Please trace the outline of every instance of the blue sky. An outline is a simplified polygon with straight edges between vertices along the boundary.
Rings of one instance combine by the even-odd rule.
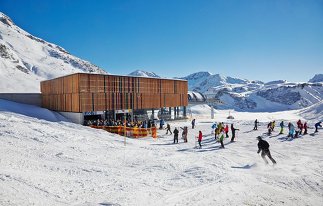
[[[94,1],[70,0],[23,0],[0,0],[0,10],[9,16],[16,24],[30,33],[47,41],[60,45],[74,55],[87,60],[114,74],[127,74],[137,69],[152,71],[163,77],[181,77],[199,71],[207,71],[229,76],[266,81],[281,79],[292,81],[306,81],[317,73],[323,73],[323,0],[183,0],[135,0],[131,1],[119,0],[98,0]]]

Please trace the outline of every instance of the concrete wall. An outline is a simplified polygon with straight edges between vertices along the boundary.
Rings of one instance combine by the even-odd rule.
[[[33,105],[41,107],[42,100],[41,93],[0,93],[0,99],[6,99],[4,100],[12,101],[20,103]]]
[[[71,121],[71,122],[79,124],[83,124],[84,122],[84,117],[83,113],[79,113],[67,112],[59,112],[59,114],[60,114]]]

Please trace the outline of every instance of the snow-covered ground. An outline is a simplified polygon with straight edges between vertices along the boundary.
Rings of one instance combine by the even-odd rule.
[[[28,107],[29,113],[24,115],[16,113],[15,107],[26,107],[22,105],[0,107],[0,205],[322,205],[323,199],[323,129],[313,136],[313,128],[308,129],[310,134],[294,140],[285,139],[285,135],[278,135],[278,127],[271,137],[263,136],[269,143],[272,154],[278,163],[275,167],[265,164],[257,152],[257,137],[266,131],[265,125],[266,121],[283,119],[287,121],[295,121],[302,117],[302,111],[291,111],[275,113],[246,113],[230,111],[235,118],[231,120],[238,129],[236,142],[232,143],[225,139],[225,149],[219,149],[219,143],[215,143],[211,130],[212,120],[205,115],[209,112],[206,106],[193,107],[193,118],[197,118],[197,126],[195,130],[190,129],[190,121],[170,121],[171,127],[189,126],[188,143],[172,144],[172,135],[165,135],[165,130],[158,130],[159,138],[155,140],[150,137],[142,139],[127,139],[124,147],[124,137],[66,122],[54,122],[36,118],[40,114],[44,114],[45,110],[35,107]],[[195,149],[195,137],[200,129],[204,133],[202,149]],[[216,121],[227,121],[228,111],[216,111]],[[258,131],[252,131],[254,118],[262,122]],[[310,114],[310,127],[319,116],[315,113]]]

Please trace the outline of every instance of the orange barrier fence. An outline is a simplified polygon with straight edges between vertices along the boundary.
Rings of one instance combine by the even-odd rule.
[[[133,137],[135,138],[146,137],[150,134],[153,138],[157,138],[157,131],[156,127],[148,128],[139,128],[133,127],[135,128],[130,127],[116,126],[97,126],[91,125],[90,128],[102,129],[108,132],[118,134],[124,136],[125,133],[127,137]],[[126,130],[126,131],[124,130],[125,128]]]

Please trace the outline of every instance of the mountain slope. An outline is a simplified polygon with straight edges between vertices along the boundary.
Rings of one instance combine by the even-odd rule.
[[[258,81],[252,81],[244,79],[235,78],[222,76],[218,74],[214,75],[208,72],[198,72],[182,78],[189,81],[189,89],[195,91],[201,92],[209,98],[214,98],[219,99],[225,104],[216,106],[221,109],[234,109],[240,111],[261,111],[265,112],[280,111],[292,109],[299,109],[307,107],[322,101],[323,99],[323,84],[320,83],[321,75],[316,75],[311,81],[317,83],[292,83],[285,80],[278,80],[265,83]]]
[[[319,82],[323,82],[323,74],[316,74],[313,78],[308,81],[314,83]]]
[[[218,87],[227,87],[229,88],[233,86],[243,85],[247,85],[249,84],[254,86],[258,83],[264,84],[262,82],[258,81],[251,81],[244,79],[229,77],[223,76],[219,74],[212,74],[208,72],[198,72],[189,75],[185,77],[181,78],[182,79],[188,80],[189,88],[189,90],[192,90],[201,92],[205,92],[211,88]]]
[[[160,78],[160,76],[159,76],[153,72],[149,72],[141,70],[137,70],[133,72],[132,72],[129,74],[127,75],[132,76],[145,77],[149,77]]]
[[[15,25],[11,19],[4,14],[0,12],[0,82],[0,92],[40,92],[39,85],[40,81],[53,78],[60,76],[78,72],[93,73],[106,73],[105,71],[87,61],[78,58],[70,54],[65,50],[59,46],[45,41],[32,35]]]

